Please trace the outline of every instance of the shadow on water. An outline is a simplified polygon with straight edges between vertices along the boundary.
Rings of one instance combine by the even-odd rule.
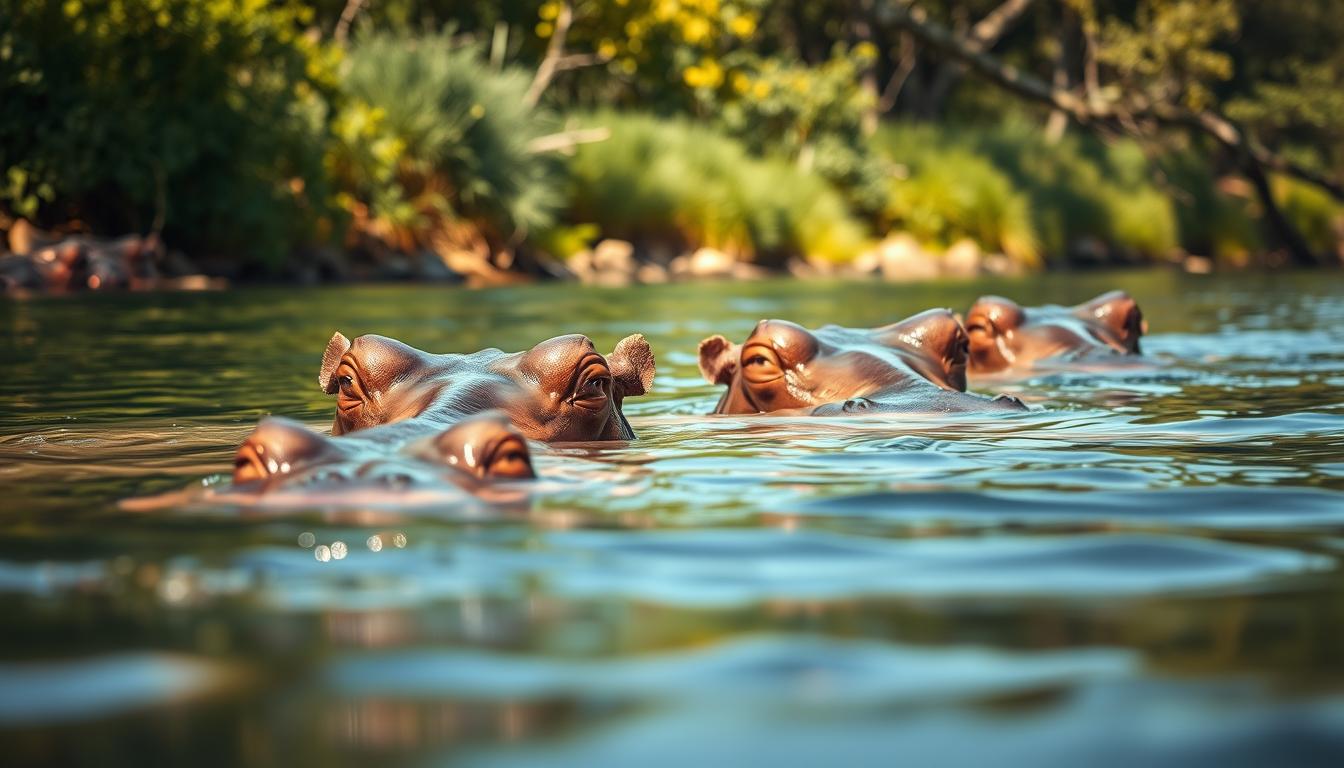
[[[1339,764],[1344,744],[1344,284],[1337,276],[1288,274],[1200,279],[1161,272],[916,286],[775,282],[612,289],[532,286],[476,292],[407,286],[1,302],[0,517],[0,743],[17,763],[102,764],[111,761],[338,764],[375,761],[596,764],[775,763],[994,763]],[[468,507],[449,498],[411,506],[251,509],[190,503],[223,481],[236,443],[268,412],[326,427],[333,406],[314,383],[320,351],[333,331],[386,333],[428,350],[519,349],[559,332],[586,331],[603,348],[630,332],[645,332],[659,357],[655,392],[625,407],[642,439],[631,444],[542,450],[536,464],[549,481],[520,503]],[[1026,304],[1077,301],[1118,285],[1138,296],[1154,332],[1144,343],[1152,364],[986,384],[1024,397],[1035,410],[1011,417],[705,418],[717,395],[697,374],[695,342],[709,334],[743,335],[763,316],[860,326],[882,324],[933,305],[964,309],[980,293],[1008,294]],[[118,499],[170,492],[182,499],[149,511],[117,508]]]

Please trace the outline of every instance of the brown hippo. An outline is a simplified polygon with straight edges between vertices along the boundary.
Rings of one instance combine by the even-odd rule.
[[[333,439],[288,419],[273,417],[263,419],[234,454],[233,485],[259,491],[318,484],[328,488],[357,482],[394,487],[406,484],[418,477],[448,479],[460,485],[499,480],[519,480],[535,478],[527,442],[510,424],[502,413],[490,412],[469,417],[434,435],[399,445],[393,440],[378,440],[374,430],[359,438]]]
[[[430,506],[448,512],[473,512],[476,504],[525,506],[536,486],[526,482],[535,478],[528,444],[500,411],[469,416],[446,429],[405,442],[406,435],[395,426],[377,427],[346,438],[332,438],[291,420],[274,417],[262,419],[234,454],[233,483],[192,487],[155,496],[122,500],[120,507],[134,511],[153,511],[205,504],[221,504],[261,509],[344,509],[360,514],[373,509]]]
[[[647,341],[639,334],[621,340],[610,355],[603,357],[586,336],[575,334],[547,339],[526,352],[510,353],[489,349],[469,354],[430,354],[384,336],[364,335],[351,342],[338,332],[329,342],[318,378],[324,392],[337,395],[337,411],[331,434],[341,435],[381,425],[404,423],[398,435],[440,430],[468,415],[492,409],[502,410],[525,437],[548,442],[627,440],[636,437],[621,409],[625,397],[645,394],[654,379],[654,359]]]
[[[1044,361],[1067,363],[1112,359],[1119,355],[1139,355],[1139,337],[1146,332],[1146,323],[1136,302],[1124,291],[1112,291],[1073,307],[1049,306],[1024,308],[1005,298],[990,296],[979,298],[967,313],[965,324],[970,343],[970,370],[973,375],[1020,372],[1029,370]]]
[[[713,413],[736,414],[787,411],[826,415],[861,411],[938,412],[1025,409],[1019,400],[1003,396],[991,399],[965,393],[966,334],[950,311],[936,308],[888,326],[859,330],[830,325],[814,331],[782,320],[762,320],[742,345],[733,344],[718,334],[702,341],[699,348],[700,370],[708,381],[728,386]]]

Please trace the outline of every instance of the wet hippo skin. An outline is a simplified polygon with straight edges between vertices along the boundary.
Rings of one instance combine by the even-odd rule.
[[[1146,331],[1146,323],[1136,302],[1124,291],[1112,291],[1073,307],[1049,306],[1024,308],[1008,299],[991,295],[978,299],[966,315],[965,323],[970,345],[970,371],[973,375],[1027,372],[1043,361],[1050,361],[1051,365],[1082,361],[1093,362],[1140,354],[1139,339]]]
[[[734,344],[718,334],[702,341],[699,348],[700,370],[708,381],[727,386],[713,413],[723,414],[784,412],[826,415],[872,411],[931,412],[1021,410],[1025,407],[1013,397],[991,399],[966,393],[967,336],[950,311],[936,308],[887,326],[871,329],[853,329],[830,325],[814,331],[783,320],[761,320],[743,344]]]
[[[232,481],[237,489],[262,494],[284,489],[330,493],[357,484],[402,491],[414,485],[431,486],[446,482],[470,488],[480,483],[507,480],[527,480],[535,477],[526,440],[509,423],[503,413],[493,412],[471,416],[438,433],[401,445],[378,439],[376,428],[365,433],[373,439],[357,436],[337,440],[320,434],[294,421],[274,417],[263,419],[236,451]]]
[[[575,334],[547,339],[526,352],[510,353],[489,349],[469,354],[430,354],[386,337],[365,334],[351,342],[338,332],[327,345],[318,380],[324,391],[337,396],[337,410],[332,435],[343,435],[377,426],[403,423],[402,433],[436,431],[469,415],[492,409],[504,410],[515,428],[528,438],[549,442],[628,440],[636,437],[621,409],[625,397],[642,395],[651,387],[654,376],[654,356],[642,335],[632,335],[619,342],[611,354],[602,356],[587,337]]]

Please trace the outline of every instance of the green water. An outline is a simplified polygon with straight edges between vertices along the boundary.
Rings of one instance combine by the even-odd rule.
[[[552,284],[476,292],[407,286],[58,298],[0,304],[0,749],[7,764],[428,764],[697,765],[796,764],[1344,764],[1344,279],[1332,273],[1200,277],[1128,272],[915,286],[775,282],[602,289]],[[540,453],[537,468],[560,486],[510,509],[314,510],[285,515],[215,507],[123,512],[116,500],[222,481],[235,446],[262,414],[283,414],[325,428],[335,407],[315,384],[321,350],[333,331],[386,334],[435,352],[523,348],[556,333],[585,332],[605,350],[627,333],[644,332],[659,358],[654,392],[625,406],[641,439],[627,447]],[[840,420],[703,417],[717,397],[696,371],[695,342],[715,332],[739,339],[762,317],[860,326],[882,324],[934,305],[964,309],[980,293],[1006,294],[1024,303],[1071,303],[1119,286],[1136,295],[1150,323],[1152,368],[1053,376],[1011,386],[1034,412],[989,418]],[[340,542],[349,556],[320,563],[310,545]]]

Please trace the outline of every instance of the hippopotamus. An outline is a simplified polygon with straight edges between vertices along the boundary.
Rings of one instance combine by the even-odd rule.
[[[1140,338],[1148,329],[1136,301],[1125,292],[1117,289],[1073,307],[1049,306],[1024,308],[1010,300],[996,296],[985,296],[977,300],[966,315],[965,326],[969,340],[970,373],[974,375],[1025,372],[1048,362],[1049,366],[1111,361],[1120,356],[1140,355]]]
[[[416,473],[450,477],[458,482],[535,479],[527,442],[500,412],[489,412],[465,418],[439,433],[405,443],[377,439],[373,430],[357,439],[335,439],[316,432],[299,423],[281,417],[264,418],[239,447],[234,458],[233,481],[236,486],[254,486],[259,489],[310,484],[342,484],[361,478],[392,484]]]
[[[261,420],[236,451],[231,483],[199,485],[155,496],[123,500],[119,506],[134,512],[217,504],[265,509],[317,508],[357,512],[377,508],[399,509],[428,506],[448,512],[473,514],[482,502],[497,511],[514,504],[522,511],[537,488],[529,444],[500,411],[471,415],[443,430],[405,441],[405,434],[380,434],[396,427],[379,427],[346,437],[333,438],[287,418],[269,417]]]
[[[705,339],[699,345],[699,367],[707,381],[728,386],[715,408],[715,414],[741,414],[775,412],[827,415],[865,411],[930,412],[965,412],[1026,409],[1016,398],[1001,396],[993,399],[966,393],[967,336],[950,309],[932,309],[893,324],[871,329],[854,329],[831,325],[813,331],[784,320],[761,320],[743,344],[733,344],[719,334]]]
[[[503,410],[521,434],[544,443],[634,439],[635,435],[621,408],[624,398],[644,394],[651,387],[655,372],[653,354],[642,334],[623,338],[608,356],[601,355],[588,337],[576,334],[547,339],[526,352],[506,353],[494,348],[468,354],[430,354],[385,336],[365,335],[350,341],[337,332],[326,347],[318,379],[324,392],[337,397],[337,411],[331,434],[339,436],[382,425],[403,424],[400,430],[383,434],[412,434],[441,430],[466,416],[492,409]]]

